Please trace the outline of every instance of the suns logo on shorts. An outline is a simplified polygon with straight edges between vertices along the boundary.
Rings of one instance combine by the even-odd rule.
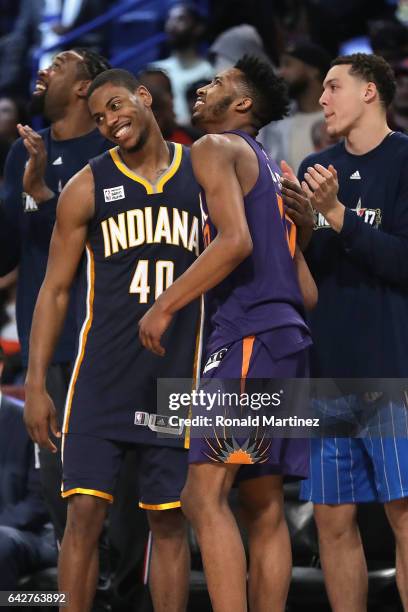
[[[248,439],[243,443],[238,443],[234,437],[221,439],[217,438],[211,439],[204,438],[209,448],[209,453],[204,453],[208,458],[215,462],[221,462],[231,464],[248,464],[265,463],[268,459],[268,452],[271,442],[270,440],[266,441],[263,438],[259,439]]]
[[[205,373],[210,370],[219,366],[220,363],[223,358],[228,350],[228,348],[223,348],[211,354],[206,363],[204,368],[203,373]]]

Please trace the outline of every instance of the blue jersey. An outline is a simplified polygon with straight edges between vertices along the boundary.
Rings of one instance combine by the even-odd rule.
[[[193,176],[189,150],[178,144],[168,143],[173,161],[164,175],[154,185],[132,172],[123,162],[116,147],[90,162],[95,185],[95,213],[89,225],[87,248],[87,316],[83,322],[78,353],[68,395],[64,423],[64,433],[81,433],[118,441],[167,445],[182,444],[182,440],[160,438],[157,434],[157,419],[151,420],[150,415],[160,415],[160,407],[156,407],[156,378],[193,378],[199,347],[199,300],[195,301],[177,313],[163,338],[167,356],[160,358],[142,347],[138,337],[138,322],[162,292],[196,260],[200,249],[199,204],[199,188]]]
[[[33,313],[38,294],[45,275],[50,241],[55,220],[58,195],[68,180],[88,163],[89,159],[108,149],[112,145],[95,130],[81,137],[65,140],[54,140],[51,135],[51,129],[40,130],[47,152],[47,163],[45,175],[45,182],[56,195],[48,201],[38,205],[23,193],[23,176],[28,154],[20,138],[12,146],[6,161],[4,191],[4,204],[0,211],[0,276],[19,266],[17,292],[17,320],[19,340],[21,344],[23,365],[27,366],[28,358],[29,338]],[[76,286],[74,284],[71,300],[64,327],[53,357],[52,363],[71,362],[75,357],[77,333],[75,296]]]
[[[319,290],[319,302],[310,317],[314,346],[312,350],[312,375],[322,377],[406,377],[408,373],[408,328],[405,323],[408,319],[408,136],[392,132],[381,144],[364,155],[349,154],[343,142],[305,159],[298,172],[302,180],[307,167],[319,163],[326,167],[332,163],[337,170],[339,182],[339,200],[346,208],[343,227],[340,233],[333,232],[322,215],[317,214],[314,235],[305,255]]]
[[[286,216],[280,191],[279,168],[256,141],[243,131],[233,131],[246,141],[256,154],[259,166],[259,175],[255,185],[244,198],[245,214],[253,245],[253,252],[217,286],[208,294],[207,303],[208,311],[213,312],[211,323],[213,328],[209,341],[209,350],[213,350],[229,342],[277,328],[298,327],[308,332],[304,317],[304,308],[293,259],[296,242],[296,228],[292,221]],[[201,195],[204,240],[207,245],[216,235],[216,230],[209,216],[204,194]]]

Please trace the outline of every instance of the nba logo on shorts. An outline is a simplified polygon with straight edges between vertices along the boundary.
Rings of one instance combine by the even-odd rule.
[[[225,355],[228,350],[228,348],[222,348],[216,352],[211,355],[207,361],[204,368],[203,373],[205,373],[210,370],[216,368],[220,363],[222,359]]]

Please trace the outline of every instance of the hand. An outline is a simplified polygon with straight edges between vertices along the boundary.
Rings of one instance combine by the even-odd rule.
[[[297,227],[297,242],[303,252],[306,249],[311,239],[314,225],[314,212],[309,198],[301,186],[291,167],[285,161],[281,161],[281,166],[283,173],[281,180],[281,191],[287,215],[293,220]]]
[[[18,131],[29,154],[29,159],[24,172],[23,181],[23,185],[24,191],[34,199],[36,203],[40,203],[49,200],[55,195],[53,191],[49,189],[45,182],[45,175],[47,160],[47,153],[43,139],[39,134],[26,125],[17,124]]]
[[[57,420],[57,416],[54,404],[52,400],[46,391],[37,390],[33,390],[26,386],[26,397],[24,411],[24,419],[27,430],[32,440],[37,443],[43,448],[47,449],[54,453],[57,453],[57,448],[51,440],[49,436],[50,429],[56,438],[61,438],[61,433],[58,427]]]
[[[159,356],[165,356],[165,350],[160,343],[161,337],[170,324],[173,316],[162,309],[159,298],[142,318],[139,322],[139,338],[142,345],[155,354]]]
[[[300,185],[300,183],[294,171],[290,165],[284,160],[282,160],[280,164],[282,172],[282,176],[287,179]]]
[[[310,200],[298,181],[295,182],[286,178],[281,178],[281,191],[286,211],[288,215],[298,227],[302,227],[313,228],[314,224],[314,215]]]
[[[339,186],[337,172],[334,167],[330,164],[328,169],[319,164],[315,164],[313,168],[309,166],[302,182],[302,187],[307,195],[310,199],[312,206],[324,216],[333,229],[338,232],[343,228],[345,206],[339,202],[337,197]]]

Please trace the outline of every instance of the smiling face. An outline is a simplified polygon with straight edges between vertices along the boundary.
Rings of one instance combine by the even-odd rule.
[[[94,90],[88,101],[90,112],[95,121],[98,128],[103,136],[128,152],[135,152],[142,148],[147,139],[152,118],[151,106],[152,100],[150,93],[144,86],[140,86],[133,92],[123,86],[107,82]]]
[[[193,107],[193,113],[192,118],[194,123],[204,128],[211,123],[212,127],[217,124],[225,121],[228,117],[232,117],[234,113],[234,102],[243,98],[241,75],[240,71],[235,68],[231,68],[215,76],[211,83],[197,90],[197,99]]]
[[[350,72],[351,65],[343,64],[345,65],[335,65],[328,72],[323,84],[324,90],[319,102],[323,108],[328,134],[333,137],[342,136],[347,136],[353,128],[357,126],[367,107],[366,103],[369,97],[372,97],[374,84],[365,81],[357,75],[351,75]]]
[[[48,68],[39,70],[35,87],[32,97],[32,108],[34,113],[42,112],[50,121],[54,121],[63,117],[66,109],[70,102],[75,99],[75,94],[76,86],[80,80],[79,71],[79,65],[83,62],[83,58],[75,51],[65,51],[55,56],[52,63]]]

